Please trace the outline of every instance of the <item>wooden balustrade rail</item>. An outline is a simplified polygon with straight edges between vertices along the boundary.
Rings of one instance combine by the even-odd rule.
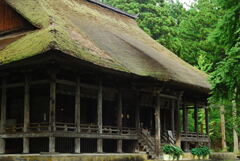
[[[68,123],[56,122],[55,128],[51,127],[51,124],[49,123],[30,123],[28,129],[29,132],[49,132],[52,130],[56,131],[71,132],[77,132],[77,128],[76,124],[72,123]],[[135,128],[131,128],[127,127],[119,128],[115,126],[103,126],[102,129],[102,134],[109,135],[136,135],[138,134],[138,130]],[[80,127],[80,133],[93,134],[99,133],[99,129],[97,125],[85,124],[81,124]],[[23,124],[15,124],[17,125],[7,126],[6,127],[6,132],[9,133],[23,132]]]
[[[200,133],[198,134],[194,132],[189,132],[187,133],[183,133],[182,132],[181,137],[195,137],[204,138],[208,138],[208,135],[206,134],[202,134]]]

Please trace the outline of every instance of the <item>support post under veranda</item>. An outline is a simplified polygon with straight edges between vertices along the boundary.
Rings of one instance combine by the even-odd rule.
[[[102,99],[103,95],[102,97],[103,93],[102,84],[102,80],[99,80],[98,85],[98,92],[97,101],[98,99],[97,104],[97,117],[98,133],[101,134],[102,134],[102,128],[103,124],[102,117],[103,103],[102,105],[103,99],[102,101],[103,97]],[[99,138],[98,140],[97,138],[97,151],[98,153],[102,153],[103,151],[103,139]]]
[[[189,129],[188,124],[188,108],[187,108],[185,103],[183,103],[183,128],[185,135],[186,137]],[[184,142],[184,151],[187,151],[185,152],[189,151],[189,143],[188,142]]]
[[[80,108],[80,102],[81,98],[80,93],[81,95],[80,88],[80,79],[81,78],[77,77],[76,85],[75,94],[75,116],[76,132],[79,133],[80,133],[80,111],[81,113]],[[80,153],[81,151],[81,142],[80,138],[75,138],[75,153]]]
[[[119,130],[120,128],[120,133],[121,135],[122,123],[122,94],[121,90],[119,90],[118,95],[118,99],[117,103],[118,101],[117,109],[118,113],[117,114],[117,124]],[[122,153],[122,140],[117,140],[117,151],[118,153]]]
[[[24,133],[27,133],[28,131],[30,120],[30,86],[29,79],[28,75],[25,75],[24,96],[24,127],[23,129]],[[23,153],[29,153],[29,138],[25,137],[23,139]]]
[[[49,119],[50,123],[51,131],[55,132],[56,130],[56,74],[55,72],[51,72],[50,77],[50,100],[49,105],[50,103]],[[55,138],[54,136],[50,136],[49,139],[49,152],[51,153],[55,153]]]
[[[180,107],[182,103],[182,100],[183,92],[180,92],[178,97],[176,111],[176,125],[177,123],[176,128],[176,146],[181,147],[181,135],[180,120]]]
[[[4,78],[2,78],[2,84],[1,82],[2,87],[1,96],[1,116],[0,129],[0,133],[5,133],[6,117],[6,90],[7,92],[6,85],[6,79]],[[0,139],[0,154],[4,154],[5,152],[5,139],[1,138]]]
[[[155,145],[156,147],[155,148],[156,152],[155,152],[158,158],[160,157],[161,141],[161,129],[160,114],[160,91],[156,91],[156,98],[155,113],[155,137],[156,145]]]

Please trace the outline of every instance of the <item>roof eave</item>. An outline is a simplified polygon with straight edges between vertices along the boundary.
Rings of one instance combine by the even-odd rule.
[[[133,19],[137,19],[139,17],[137,15],[133,15],[128,13],[116,8],[109,5],[103,3],[99,1],[91,0],[85,0],[89,2],[97,5],[110,10],[120,14],[124,15]]]

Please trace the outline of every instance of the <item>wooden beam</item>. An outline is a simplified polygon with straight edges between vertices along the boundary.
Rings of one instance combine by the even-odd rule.
[[[2,78],[2,84],[1,99],[1,116],[0,129],[0,133],[5,133],[6,119],[6,100],[7,102],[6,93],[7,95],[6,90],[6,82],[5,78]],[[4,154],[5,152],[5,140],[1,138],[0,141],[0,154]]]
[[[57,79],[56,81],[57,83],[71,86],[76,86],[76,82],[71,81],[67,80]],[[97,85],[93,85],[84,83],[80,83],[81,88],[82,87],[91,89],[98,90],[98,86]],[[117,89],[109,87],[103,87],[104,90],[108,90],[112,91],[116,93],[118,92]]]
[[[24,126],[23,131],[26,132],[28,131],[28,129],[30,121],[30,90],[29,79],[27,75],[25,75],[25,82],[24,99]],[[23,141],[23,153],[29,153],[29,138],[24,138]]]
[[[160,157],[161,141],[161,124],[160,119],[161,121],[160,116],[161,116],[160,113],[160,97],[158,94],[156,97],[155,115],[155,134],[156,146],[155,148],[157,157]]]
[[[4,134],[0,134],[0,138],[4,138],[2,139],[9,138],[25,138],[23,137],[34,138],[51,137],[62,137],[77,138],[81,138],[98,139],[106,139],[123,140],[136,140],[138,139],[138,135],[137,134],[121,135],[115,135],[103,134],[91,133],[93,134],[85,133],[78,133],[70,132],[72,133],[60,131],[52,132],[45,131],[47,132],[39,133],[35,133],[31,132],[27,133],[20,133]]]
[[[119,129],[122,129],[122,93],[123,92],[119,91],[118,96],[118,101],[117,112],[118,110],[117,117],[118,115],[117,120],[117,124]],[[122,153],[122,140],[118,140],[117,143],[117,151],[118,153]]]
[[[80,103],[81,97],[80,92],[81,94],[80,87],[80,79],[78,76],[76,84],[75,99],[75,123],[77,127],[76,129],[79,134],[80,132],[80,123],[81,125],[80,119],[81,121],[80,116],[80,111],[81,113],[80,107]],[[80,138],[75,138],[75,153],[80,153],[81,151],[81,147]]]
[[[102,134],[102,128],[103,124],[102,117],[102,107],[103,109],[102,105],[103,97],[102,99],[103,91],[102,86],[102,82],[103,81],[99,80],[98,89],[98,99],[97,103],[98,101],[97,108],[97,120],[98,130],[99,134]],[[102,153],[103,151],[103,140],[101,139],[97,139],[97,152]]]
[[[6,88],[10,88],[23,87],[25,86],[25,83],[21,82],[18,83],[6,84]],[[30,81],[29,82],[30,85],[45,84],[49,83],[49,80],[45,80],[44,78],[44,80]],[[0,89],[2,88],[1,86]]]
[[[166,94],[161,93],[158,95],[162,98],[164,98],[176,100],[179,98],[177,96]],[[140,89],[140,92],[152,93],[152,89]],[[153,96],[156,96],[158,94],[154,93],[153,92]]]

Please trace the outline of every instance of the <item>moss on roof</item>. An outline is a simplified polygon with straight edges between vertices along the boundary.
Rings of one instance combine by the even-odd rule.
[[[41,53],[50,49],[59,49],[65,53],[86,61],[88,61],[100,66],[135,74],[142,76],[148,76],[153,77],[162,81],[173,81],[207,89],[211,86],[207,81],[207,75],[182,60],[154,40],[140,29],[135,21],[130,18],[94,4],[90,3],[85,0],[20,0],[6,0],[13,8],[34,25],[40,28],[30,33],[11,44],[4,49],[0,51],[0,63],[5,64],[14,61],[20,60]]]

